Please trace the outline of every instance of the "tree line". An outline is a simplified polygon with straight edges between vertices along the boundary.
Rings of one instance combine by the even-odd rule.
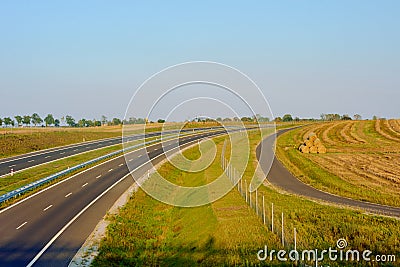
[[[121,125],[122,123],[121,119],[115,118],[111,120],[107,120],[107,117],[103,115],[100,120],[93,119],[93,120],[82,118],[77,121],[70,115],[68,115],[59,119],[50,114],[43,118],[37,113],[33,113],[32,115],[17,115],[13,117],[8,117],[0,118],[0,126],[10,127],[19,127],[24,126],[28,127],[34,125],[35,127],[39,126],[44,127],[54,126],[55,127],[59,127],[62,125],[66,125],[70,127],[92,127],[106,125]]]

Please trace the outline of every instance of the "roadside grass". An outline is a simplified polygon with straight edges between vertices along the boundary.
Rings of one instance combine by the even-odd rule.
[[[350,144],[343,140],[336,139],[339,134],[341,127],[344,127],[344,122],[333,124],[336,127],[327,127],[332,129],[326,134],[330,139],[336,141],[334,145],[327,145],[328,150],[328,154],[303,154],[298,151],[297,148],[301,141],[305,131],[309,131],[318,126],[308,126],[308,129],[296,129],[288,132],[278,137],[276,152],[277,157],[288,169],[293,174],[304,182],[316,188],[335,194],[359,200],[394,206],[400,206],[400,192],[398,171],[400,170],[393,161],[400,150],[399,144],[386,139],[374,130],[375,122],[369,121],[357,121],[355,125],[361,125],[366,143]],[[356,131],[360,134],[360,128]]]
[[[323,205],[297,196],[280,193],[266,183],[259,188],[259,196],[264,195],[266,199],[267,226],[262,221],[248,205],[235,188],[222,198],[210,204],[193,208],[174,207],[155,200],[140,189],[133,195],[125,206],[120,209],[119,214],[107,217],[110,222],[106,235],[100,244],[99,253],[91,266],[292,266],[293,262],[280,262],[276,260],[263,262],[257,261],[257,252],[267,244],[269,250],[273,249],[278,250],[282,248],[280,236],[281,212],[284,212],[285,248],[293,248],[293,227],[297,228],[297,249],[335,249],[338,238],[346,238],[351,249],[370,249],[376,254],[394,254],[400,256],[400,225],[397,219],[367,215],[362,212]],[[157,169],[165,178],[176,184],[187,186],[209,183],[222,173],[219,160],[225,137],[213,138],[217,145],[218,151],[214,161],[207,169],[201,172],[192,173],[179,170],[167,162]],[[250,158],[243,178],[250,182],[257,165],[255,150],[261,139],[256,133],[250,133]],[[186,157],[197,159],[199,155],[199,148],[193,147],[182,152]],[[360,266],[359,262],[330,262],[330,266]],[[274,203],[275,217],[275,231],[271,233],[271,203]]]

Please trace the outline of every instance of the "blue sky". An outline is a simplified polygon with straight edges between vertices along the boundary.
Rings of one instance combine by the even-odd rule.
[[[103,114],[109,117],[122,117],[130,98],[141,83],[153,74],[168,66],[192,60],[206,60],[219,62],[230,65],[244,72],[258,84],[268,100],[275,116],[280,116],[287,112],[300,117],[319,117],[320,113],[360,114],[367,118],[377,115],[383,117],[400,117],[398,100],[400,95],[400,1],[179,1],[0,1],[0,117],[37,112],[43,116],[50,112],[59,117],[70,114],[78,118],[99,118]]]

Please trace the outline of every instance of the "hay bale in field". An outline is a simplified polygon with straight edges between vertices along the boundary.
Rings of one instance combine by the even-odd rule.
[[[317,149],[319,154],[325,154],[327,151],[326,147],[322,145],[323,146],[318,146]]]
[[[309,147],[305,146],[302,146],[301,151],[300,149],[301,152],[306,154],[310,153],[310,151]]]
[[[318,138],[316,138],[313,142],[315,146],[317,146],[322,145],[322,143],[320,139]]]
[[[307,138],[307,140],[309,140],[313,142],[317,139],[317,135],[315,133],[311,132],[311,134],[310,132]]]
[[[310,148],[314,145],[313,142],[314,141],[309,140],[305,140],[305,145]]]
[[[315,146],[313,146],[309,149],[310,153],[315,154],[319,153],[318,152],[318,148]]]

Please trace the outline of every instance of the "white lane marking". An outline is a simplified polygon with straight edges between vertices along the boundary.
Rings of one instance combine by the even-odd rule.
[[[152,150],[154,151],[159,150],[157,149],[159,148],[155,148],[155,149]]]
[[[23,223],[19,226],[15,229],[18,230],[24,226],[24,225],[28,223],[26,222]]]
[[[76,150],[72,150],[74,151],[78,151],[78,149],[74,149]]]
[[[129,162],[130,162],[134,159],[130,159]]]
[[[92,147],[89,146],[87,147],[86,148],[86,149],[90,149]]]
[[[101,177],[103,175],[99,175],[95,178],[97,179]]]
[[[61,152],[60,155],[64,154],[66,152]]]
[[[30,160],[27,162],[34,162],[36,160]]]
[[[122,163],[120,164],[119,165],[119,166],[123,166],[125,164]]]
[[[86,186],[87,185],[89,184],[87,183],[86,183],[82,185],[82,188]]]
[[[44,158],[50,158],[52,156],[47,156]]]
[[[65,198],[70,197],[68,196],[72,195],[72,192],[68,193],[66,196],[65,194]]]
[[[11,165],[10,164],[9,168],[15,167],[17,165],[15,164]]]
[[[107,171],[110,172],[113,170],[113,169],[112,168]]]
[[[46,211],[52,207],[54,205],[50,205],[44,209],[42,210],[45,211]]]
[[[139,155],[138,158],[142,156],[143,155]]]

